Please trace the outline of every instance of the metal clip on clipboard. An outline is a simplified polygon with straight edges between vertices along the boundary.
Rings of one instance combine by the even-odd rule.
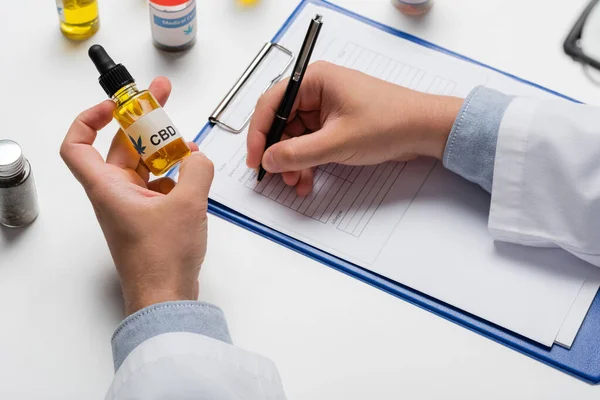
[[[261,50],[242,75],[213,112],[209,118],[209,122],[217,125],[233,133],[241,133],[250,120],[254,112],[254,108],[239,128],[233,127],[221,120],[223,114],[229,105],[248,80],[254,73],[273,48],[289,55],[289,60],[280,73],[273,79],[270,82],[263,92],[264,93],[280,80],[291,65],[294,59],[294,54],[286,48],[276,43],[268,42]]]

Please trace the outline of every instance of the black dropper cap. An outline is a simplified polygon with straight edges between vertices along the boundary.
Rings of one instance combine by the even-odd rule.
[[[116,64],[101,45],[95,45],[91,46],[88,52],[89,56],[94,63],[99,73],[100,73],[99,82],[109,97],[111,97],[118,91],[125,86],[135,82],[133,78],[126,68],[121,64]]]

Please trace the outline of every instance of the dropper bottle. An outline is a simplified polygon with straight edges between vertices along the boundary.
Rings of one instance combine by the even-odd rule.
[[[117,105],[113,115],[127,137],[151,173],[157,176],[162,175],[168,171],[185,157],[192,153],[183,138],[159,103],[148,90],[139,91],[135,85],[135,81],[126,68],[121,64],[116,64],[101,45],[93,45],[88,52],[100,75],[99,82],[106,93]]]

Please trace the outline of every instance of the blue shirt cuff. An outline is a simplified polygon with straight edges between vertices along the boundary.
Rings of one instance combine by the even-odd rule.
[[[513,97],[491,89],[477,86],[466,98],[450,133],[443,156],[443,163],[445,167],[466,179],[479,185],[487,191],[491,193],[497,141],[499,128],[505,112]]]
[[[112,345],[114,366],[116,371],[127,357],[136,347],[152,337],[165,333],[174,332],[187,332],[200,334],[232,344],[232,342],[223,312],[217,307],[210,304],[196,301],[176,301],[156,304],[143,309],[129,316],[119,325],[112,338]]]

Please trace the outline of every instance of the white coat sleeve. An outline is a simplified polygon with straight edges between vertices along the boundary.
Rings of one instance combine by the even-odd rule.
[[[273,400],[285,399],[282,384],[276,368],[272,362],[261,356],[238,348],[222,341],[202,335],[188,332],[173,332],[159,335],[145,341],[130,353],[118,370],[106,398],[108,400],[239,400]]]
[[[525,98],[516,98],[509,105],[500,124],[495,158],[489,226],[490,231],[496,240],[532,246],[560,247],[593,264],[600,267],[600,108],[558,101],[542,101]]]

